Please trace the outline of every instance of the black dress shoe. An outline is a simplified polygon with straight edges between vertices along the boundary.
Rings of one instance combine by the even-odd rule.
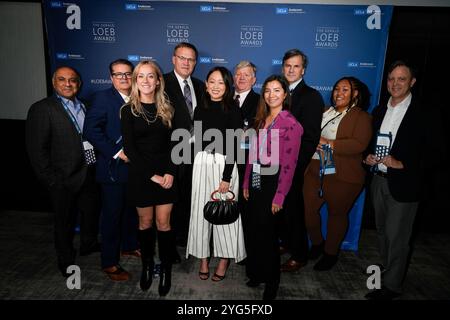
[[[254,288],[259,286],[260,284],[260,282],[255,280],[250,279],[250,280],[247,281],[246,284],[248,287]]]
[[[372,291],[365,295],[365,298],[369,300],[382,300],[387,301],[392,300],[400,296],[402,294],[389,289],[385,287],[380,288],[382,289],[377,289],[373,291]]]
[[[317,259],[323,254],[324,246],[324,241],[322,241],[322,243],[318,245],[312,245],[308,253],[308,259],[312,260],[316,260]]]
[[[87,256],[91,254],[96,252],[100,252],[101,250],[101,245],[98,243],[95,244],[87,248],[80,248],[80,256]]]
[[[337,263],[338,257],[337,255],[330,255],[326,253],[324,253],[320,260],[314,265],[313,269],[317,271],[327,271],[331,269]]]

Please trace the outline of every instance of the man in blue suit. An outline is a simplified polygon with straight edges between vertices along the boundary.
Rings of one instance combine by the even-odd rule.
[[[102,210],[100,222],[100,230],[102,238],[101,263],[103,271],[108,275],[111,280],[118,281],[128,280],[131,275],[119,265],[120,255],[128,255],[141,256],[137,248],[137,214],[134,208],[129,206],[126,199],[128,170],[127,165],[128,159],[122,149],[122,142],[120,122],[120,108],[128,101],[131,90],[131,79],[134,66],[128,60],[119,59],[112,62],[109,67],[112,84],[111,88],[94,93],[91,103],[91,107],[87,113],[84,125],[84,137],[98,150],[96,180],[101,184],[102,194]]]

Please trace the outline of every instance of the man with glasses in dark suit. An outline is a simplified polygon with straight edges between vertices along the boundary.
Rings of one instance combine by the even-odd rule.
[[[128,102],[131,91],[131,82],[132,72],[134,67],[132,63],[124,59],[118,59],[110,63],[109,70],[112,86],[108,89],[95,92],[91,100],[91,106],[87,113],[84,128],[84,137],[92,143],[98,152],[98,159],[96,167],[96,180],[100,183],[102,192],[102,211],[100,221],[100,228],[102,239],[101,264],[102,269],[111,280],[116,281],[129,280],[129,273],[119,265],[120,255],[140,257],[137,241],[138,217],[135,208],[127,204],[128,159],[122,148],[122,142],[120,118],[120,110],[123,105]]]

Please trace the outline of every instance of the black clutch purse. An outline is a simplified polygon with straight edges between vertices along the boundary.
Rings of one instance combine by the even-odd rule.
[[[215,190],[211,195],[211,200],[207,202],[203,209],[204,217],[207,221],[213,224],[218,225],[224,225],[229,224],[234,222],[238,219],[239,215],[239,210],[237,201],[234,200],[235,196],[232,191],[228,191],[232,196],[233,198],[227,199],[225,194],[225,199],[220,199],[214,198],[214,195],[218,193],[218,190]]]

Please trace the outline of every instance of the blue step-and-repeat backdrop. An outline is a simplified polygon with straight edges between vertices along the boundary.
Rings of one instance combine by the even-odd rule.
[[[171,58],[174,46],[181,41],[195,44],[199,51],[199,57],[194,76],[203,80],[212,66],[221,65],[231,69],[241,60],[250,60],[258,67],[256,88],[258,92],[266,77],[274,73],[280,73],[283,54],[289,49],[298,48],[307,54],[310,62],[305,75],[306,82],[318,90],[328,105],[333,84],[341,77],[347,75],[355,76],[365,82],[372,93],[371,108],[377,104],[381,85],[388,32],[392,14],[392,6],[317,5],[295,4],[193,2],[160,1],[78,0],[69,2],[44,0],[44,12],[48,41],[51,70],[61,65],[74,66],[81,74],[83,81],[81,96],[87,98],[93,92],[110,86],[108,66],[111,61],[120,58],[126,58],[135,63],[148,59],[156,61],[165,73],[172,70]],[[352,236],[356,241],[344,241],[343,249],[356,250],[360,223],[355,226],[362,211],[364,196],[360,196],[351,213],[351,225],[347,237]]]

